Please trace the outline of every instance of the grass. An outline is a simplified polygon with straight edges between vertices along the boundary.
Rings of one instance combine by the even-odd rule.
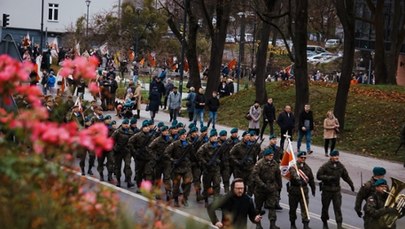
[[[405,122],[405,87],[381,85],[376,86],[372,85],[359,85],[351,88],[348,100],[344,132],[339,136],[337,144],[338,149],[352,152],[358,154],[371,156],[396,161],[404,161],[405,157],[404,153],[393,154],[400,143],[399,134],[401,129]],[[315,131],[313,135],[313,144],[323,146],[323,123],[327,110],[333,110],[334,102],[337,89],[337,84],[310,83],[310,100],[311,108],[314,113],[315,127]],[[222,99],[219,111],[218,122],[225,125],[238,127],[243,129],[247,128],[248,122],[244,116],[255,99],[255,88],[242,91],[236,95]],[[294,107],[295,95],[295,85],[291,82],[275,82],[266,84],[268,96],[272,97],[277,110],[277,114],[282,111],[283,107],[288,104]],[[276,124],[276,131],[279,135],[279,130]]]

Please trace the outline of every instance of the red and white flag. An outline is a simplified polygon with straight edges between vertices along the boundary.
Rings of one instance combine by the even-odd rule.
[[[295,156],[293,152],[290,152],[287,150],[288,151],[284,151],[283,157],[280,163],[280,165],[281,175],[287,179],[290,179],[290,174],[289,169],[295,165],[296,163]]]

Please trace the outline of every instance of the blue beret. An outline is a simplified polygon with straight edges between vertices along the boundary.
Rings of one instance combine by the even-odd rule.
[[[177,119],[176,121],[175,119],[172,123],[172,126],[176,126],[178,123]]]
[[[109,115],[106,115],[104,118],[104,120],[111,119],[113,118]]]
[[[146,127],[149,126],[149,121],[148,120],[144,120],[142,123],[142,127]]]
[[[339,151],[335,150],[331,152],[330,155],[331,156],[339,156]]]
[[[116,123],[116,121],[114,119],[111,123],[111,125],[115,125]]]
[[[242,135],[243,138],[245,135],[251,135],[248,131],[244,131]]]
[[[168,126],[162,125],[164,126],[160,127],[160,131],[163,131],[168,130]]]
[[[211,137],[219,135],[218,134],[216,130],[214,129],[210,131],[210,135],[209,136]]]
[[[122,122],[122,124],[129,124],[129,120],[128,119],[124,119]]]
[[[232,128],[230,131],[231,134],[239,132],[238,131],[238,129],[236,128]]]
[[[255,131],[251,131],[248,133],[252,136],[255,136],[256,134],[256,132]]]
[[[226,136],[227,135],[227,131],[226,130],[222,130],[219,132],[219,136]]]
[[[374,176],[381,176],[386,174],[386,172],[385,168],[381,167],[375,167],[374,166],[373,171]]]
[[[200,131],[203,132],[207,131],[209,129],[205,126],[203,126],[203,128],[202,126]]]
[[[163,122],[159,122],[157,126],[160,128],[164,126],[164,123]]]
[[[269,139],[274,139],[278,137],[274,134],[271,134],[269,137]]]
[[[297,155],[297,157],[301,157],[305,156],[306,157],[307,156],[307,152],[303,151],[300,151]]]
[[[263,156],[268,156],[266,155],[274,154],[274,151],[270,148],[268,148],[263,151]]]
[[[190,123],[188,126],[189,129],[193,129],[191,128],[195,127],[197,126],[193,123]]]
[[[131,126],[132,124],[136,124],[137,123],[137,119],[134,117],[132,118],[131,118],[130,122]]]
[[[179,135],[183,135],[186,134],[186,130],[185,129],[181,129],[178,133]]]
[[[374,186],[387,185],[387,181],[384,179],[377,179],[379,180],[375,181]]]
[[[189,133],[193,133],[198,131],[199,130],[195,127],[192,127],[189,131]]]
[[[184,126],[185,125],[181,122],[178,122],[176,125],[177,128],[183,128]]]

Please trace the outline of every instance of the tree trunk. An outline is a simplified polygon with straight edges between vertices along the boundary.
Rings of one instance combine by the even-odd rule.
[[[199,66],[197,52],[197,34],[199,27],[198,22],[196,18],[191,9],[191,5],[190,3],[185,5],[187,5],[187,12],[189,20],[187,35],[188,33],[188,46],[186,52],[189,68],[189,79],[187,80],[191,81],[187,84],[189,87],[193,86],[197,92],[200,87],[201,89],[201,82]]]
[[[345,124],[345,115],[347,103],[348,95],[350,87],[350,83],[354,60],[355,39],[355,28],[354,5],[354,0],[335,0],[335,4],[338,16],[340,20],[343,27],[344,33],[344,52],[342,64],[341,76],[339,81],[338,88],[335,100],[334,113],[340,124],[340,128],[343,132]]]
[[[267,55],[268,45],[271,28],[268,24],[267,24],[263,22],[261,23],[260,38],[260,42],[257,53],[256,66],[256,79],[255,83],[256,91],[256,101],[258,101],[262,104],[264,104],[267,100],[266,83],[265,85],[266,74],[265,76],[266,70],[267,69],[263,66],[266,66]]]
[[[211,53],[208,72],[208,77],[206,90],[205,94],[207,98],[212,98],[212,91],[217,91],[220,81],[220,74],[223,54],[225,43],[226,34],[229,21],[229,17],[231,8],[230,3],[231,5],[232,1],[226,0],[218,0],[216,3],[216,24],[215,28],[210,26],[210,35],[212,43],[211,46]],[[208,13],[206,10],[205,14],[207,23],[211,23],[211,18],[208,17]]]
[[[385,54],[384,31],[384,21],[385,23],[384,16],[384,1],[377,1],[377,4],[375,8],[375,12],[374,16],[375,18],[374,22],[375,36],[375,72],[375,80],[376,84],[383,84],[387,83],[387,71],[385,63]]]
[[[307,32],[308,10],[308,0],[296,0],[294,16],[295,16],[295,36],[293,37],[294,43],[295,63],[294,67],[295,85],[296,93],[295,114],[296,118],[303,110],[305,104],[309,102],[309,90],[308,79],[307,58],[307,54],[306,50],[307,44]]]

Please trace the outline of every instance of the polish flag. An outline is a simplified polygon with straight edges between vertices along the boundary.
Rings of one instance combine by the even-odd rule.
[[[293,152],[285,151],[284,152],[283,157],[280,163],[280,165],[281,175],[287,179],[290,179],[290,174],[289,169],[295,165],[296,163],[295,156]]]

